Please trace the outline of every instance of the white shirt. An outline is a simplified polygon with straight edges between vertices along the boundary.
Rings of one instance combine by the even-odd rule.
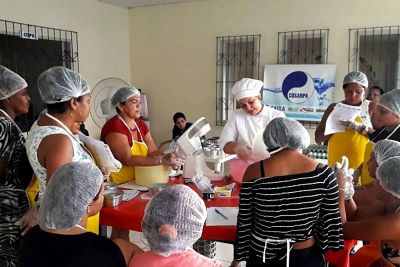
[[[220,147],[223,148],[229,142],[235,142],[252,147],[255,138],[257,134],[260,130],[264,129],[269,122],[275,118],[280,117],[285,117],[285,114],[282,112],[274,109],[267,106],[264,106],[260,113],[256,115],[251,115],[247,113],[242,109],[238,109],[233,111],[224,127],[219,140]]]

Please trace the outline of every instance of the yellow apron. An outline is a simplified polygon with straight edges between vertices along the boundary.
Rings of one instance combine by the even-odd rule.
[[[112,172],[109,177],[111,182],[118,183],[116,184],[121,184],[135,179],[135,171],[134,166],[122,166],[121,170],[118,172]],[[141,142],[137,141],[133,139],[133,136],[131,136],[132,141],[131,154],[133,156],[138,156],[147,157],[148,152],[148,148],[144,141],[141,133],[139,127],[138,127],[135,122],[136,127],[141,138]],[[123,123],[129,130],[131,133],[130,129],[126,123],[120,118]]]
[[[26,190],[26,194],[28,199],[29,207],[32,208],[36,206],[36,198],[39,192],[39,181],[36,176],[37,175],[33,175],[31,181]]]
[[[373,150],[375,142],[374,141],[373,139],[366,144],[364,155],[364,161],[362,166],[362,170],[360,179],[360,183],[361,185],[365,185],[370,183],[374,181],[375,179],[369,175],[368,169],[368,165],[367,163],[370,159],[371,154]],[[385,138],[381,140],[388,139],[400,128],[400,124]],[[379,134],[374,138],[376,139],[379,135]]]
[[[331,136],[328,142],[328,165],[333,166],[337,162],[342,162],[342,156],[344,155],[348,157],[349,161],[349,167],[355,169],[359,167],[362,163],[364,158],[364,152],[366,145],[369,141],[368,137],[353,130],[348,129],[344,132],[336,133]],[[362,122],[361,118],[357,117],[355,121]]]

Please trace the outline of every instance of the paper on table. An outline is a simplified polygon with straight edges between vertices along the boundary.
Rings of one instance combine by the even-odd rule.
[[[348,105],[341,103],[337,103],[327,119],[325,129],[324,135],[328,135],[339,132],[343,132],[345,131],[345,127],[339,123],[341,122],[339,121],[354,121],[357,116],[361,113],[361,107]]]
[[[207,209],[207,215],[206,224],[207,226],[232,225],[232,226],[237,224],[238,207],[211,207]],[[216,210],[217,209],[221,214],[217,213]],[[226,218],[222,217],[225,216]]]
[[[128,201],[132,199],[138,195],[139,193],[139,191],[134,189],[129,189],[131,190],[121,190],[124,192],[122,200],[124,201]]]

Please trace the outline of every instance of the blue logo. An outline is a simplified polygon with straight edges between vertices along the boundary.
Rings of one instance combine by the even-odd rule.
[[[294,71],[286,76],[283,82],[282,87],[282,92],[284,96],[288,101],[292,103],[299,104],[304,102],[311,98],[314,92],[314,84],[313,79],[310,74],[302,71]]]

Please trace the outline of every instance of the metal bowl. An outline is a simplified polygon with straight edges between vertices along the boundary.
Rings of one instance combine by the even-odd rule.
[[[148,185],[149,193],[150,197],[153,197],[162,190],[168,186],[168,184],[156,183],[154,184],[152,184]]]
[[[104,191],[103,196],[104,194],[104,202],[106,207],[115,207],[119,205],[121,203],[124,192],[119,190],[113,191],[111,191],[107,190],[109,191]]]
[[[111,182],[106,182],[105,181],[104,186],[105,191],[117,191],[118,189],[118,184]]]

